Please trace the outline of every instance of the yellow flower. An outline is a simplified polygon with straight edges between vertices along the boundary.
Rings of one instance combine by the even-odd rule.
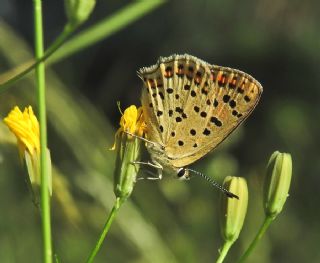
[[[116,160],[114,175],[114,192],[117,198],[124,200],[128,198],[131,194],[133,190],[135,184],[137,180],[137,175],[139,171],[139,164],[135,163],[140,161],[141,157],[141,146],[143,142],[140,138],[136,138],[124,132],[125,131],[138,136],[142,137],[146,132],[146,124],[143,117],[142,107],[137,109],[136,106],[132,105],[125,110],[120,120],[120,127],[116,133],[114,147],[113,145],[112,150],[116,150],[117,155]]]
[[[131,106],[127,108],[124,112],[123,116],[121,118],[120,123],[120,127],[118,131],[127,131],[133,134],[135,134],[139,136],[143,136],[143,135],[146,130],[146,125],[144,121],[142,107],[140,107],[137,109],[135,105],[131,105]]]
[[[123,114],[120,120],[120,127],[116,133],[116,139],[122,132],[126,131],[141,137],[146,133],[147,128],[143,115],[142,106],[137,109],[135,105],[132,105],[126,109]],[[110,149],[114,150],[116,147],[116,143],[114,143],[113,147]]]
[[[39,128],[39,122],[34,114],[31,106],[25,108],[23,112],[19,109],[16,105],[14,108],[8,115],[4,120],[5,123],[14,134],[16,137],[21,158],[27,150],[31,155],[38,154],[39,156],[40,151]]]
[[[21,159],[24,159],[28,173],[28,178],[27,182],[31,190],[34,204],[38,205],[39,201],[39,187],[41,183],[40,166],[40,141],[39,122],[34,114],[31,106],[26,107],[23,112],[18,108],[20,107],[15,106],[4,120],[5,123],[12,132],[16,137],[19,151]],[[50,152],[47,148],[46,152],[47,156],[47,175],[49,179],[48,187],[51,195],[52,193],[51,168],[51,163]]]

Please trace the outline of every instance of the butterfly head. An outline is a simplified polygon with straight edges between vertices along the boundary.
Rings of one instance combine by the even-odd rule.
[[[181,167],[183,168],[178,168],[176,172],[177,172],[177,178],[180,180],[189,180],[190,178],[189,170],[185,168]]]

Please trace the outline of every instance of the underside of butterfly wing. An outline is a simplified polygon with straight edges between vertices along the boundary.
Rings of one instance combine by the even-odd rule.
[[[234,69],[211,65],[190,55],[175,55],[167,58],[161,58],[155,66],[141,69],[139,73],[145,84],[142,94],[142,104],[148,128],[148,138],[164,146],[164,157],[175,167],[183,167],[197,160],[213,149],[220,143],[239,125],[247,118],[257,104],[262,92],[262,86],[248,74]]]

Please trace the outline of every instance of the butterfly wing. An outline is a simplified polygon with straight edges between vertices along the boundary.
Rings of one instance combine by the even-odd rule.
[[[171,163],[177,167],[183,167],[197,160],[215,148],[250,115],[258,102],[262,92],[262,86],[255,80],[247,74],[237,70],[215,66],[211,66],[211,71],[210,84],[208,88],[208,92],[200,92],[204,87],[197,88],[193,87],[197,96],[190,98],[184,107],[185,111],[190,113],[189,120],[176,126],[177,134],[177,138],[186,138],[184,143],[181,147],[178,140],[173,138],[167,142],[171,147],[166,149],[168,153],[168,157],[172,159]]]
[[[188,79],[184,74],[185,70],[184,68],[186,64],[195,68],[196,64],[200,64],[200,59],[197,63],[197,58],[187,55],[175,55],[168,57],[160,58],[157,64],[151,67],[143,68],[138,71],[138,74],[145,84],[142,91],[142,105],[144,114],[148,129],[148,139],[166,146],[170,138],[175,136],[173,132],[176,126],[182,112],[182,108],[186,102],[183,91],[183,87],[187,84],[190,86],[193,80],[193,74],[191,74]],[[209,67],[207,67],[207,71],[209,72]],[[180,117],[183,118],[184,115]]]
[[[165,58],[144,76],[147,89],[143,91],[142,104],[146,114],[147,127],[151,127],[150,140],[159,141],[165,146],[166,155],[172,165],[176,167],[183,167],[199,159],[212,150],[220,143],[238,126],[247,118],[257,104],[263,90],[259,83],[246,73],[234,69],[210,65],[203,61],[188,55]],[[152,79],[162,83],[162,87],[154,88],[149,84]],[[159,116],[159,110],[164,114]],[[151,100],[158,97],[161,99]],[[153,103],[152,108],[149,104]]]

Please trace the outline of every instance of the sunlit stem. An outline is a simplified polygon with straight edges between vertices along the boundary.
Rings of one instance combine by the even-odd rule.
[[[258,243],[259,241],[263,236],[270,225],[274,219],[275,218],[271,216],[267,216],[264,221],[257,234],[254,239],[249,246],[242,256],[240,258],[238,262],[238,263],[245,262],[248,257],[252,252]]]
[[[166,2],[165,0],[155,0],[151,1],[136,1],[127,5],[115,13],[80,33],[69,41],[57,52],[55,52],[76,29],[73,25],[67,24],[64,30],[48,49],[43,56],[38,58],[33,64],[28,63],[28,66],[22,72],[17,74],[13,78],[7,79],[0,84],[0,93],[8,89],[13,84],[30,72],[40,63],[48,59],[47,64],[55,63],[103,39],[120,30],[129,24],[132,23],[144,15],[152,11],[162,4]]]
[[[13,77],[7,80],[6,80],[2,83],[0,83],[0,92],[4,91],[19,80],[21,79],[30,72],[34,69],[41,63],[43,62],[53,54],[67,39],[76,28],[76,27],[71,26],[71,24],[67,24],[64,29],[64,30],[58,37],[50,46],[41,57],[37,58],[37,60],[32,64],[30,66],[28,62],[28,66],[21,72],[17,74]]]
[[[43,240],[43,263],[52,263],[52,249],[51,230],[50,207],[50,200],[48,184],[48,176],[47,169],[48,171],[47,162],[47,154],[46,119],[45,87],[45,66],[43,61],[36,66],[35,71],[37,91],[37,97],[39,112],[40,136],[40,163],[41,185],[41,192],[40,194],[41,198],[40,202],[41,206],[42,234]],[[41,0],[33,0],[34,14],[35,45],[35,56],[37,60],[42,57],[44,53],[43,42],[42,11],[42,5]]]
[[[132,1],[130,2],[118,11],[107,17],[85,30],[81,32],[71,39],[48,60],[48,63],[54,63],[75,53],[100,41],[124,28],[138,19],[147,14],[166,2],[166,0],[154,0],[150,1]]]
[[[220,254],[216,262],[217,263],[222,263],[224,260],[229,250],[234,242],[235,241],[228,240],[226,241],[225,242],[220,250]]]
[[[125,200],[118,197],[115,202],[113,207],[107,219],[99,238],[94,248],[91,252],[86,262],[88,263],[92,263],[101,247],[105,238],[108,233],[112,223],[118,211],[122,204]]]

